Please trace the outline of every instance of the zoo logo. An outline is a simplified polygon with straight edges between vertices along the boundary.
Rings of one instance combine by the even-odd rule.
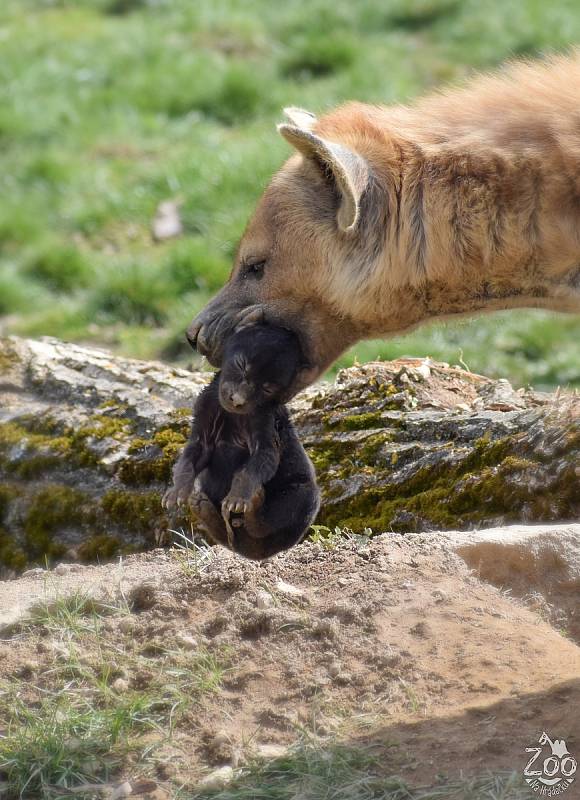
[[[565,740],[552,740],[544,730],[538,741],[539,747],[526,747],[526,752],[533,754],[524,770],[524,776],[531,789],[541,797],[555,797],[564,793],[574,782],[577,769],[577,761],[569,752]],[[544,752],[544,745],[549,745],[552,753],[540,760]]]

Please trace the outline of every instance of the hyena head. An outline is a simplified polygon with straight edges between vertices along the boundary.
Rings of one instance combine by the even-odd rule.
[[[384,226],[381,217],[388,205],[382,184],[373,173],[366,158],[350,146],[356,139],[356,114],[343,112],[342,119],[348,122],[346,133],[334,118],[329,126],[330,138],[313,115],[299,109],[286,109],[289,123],[278,126],[280,133],[297,151],[274,177],[259,202],[242,238],[228,282],[193,321],[187,333],[188,341],[215,366],[220,366],[225,342],[238,324],[264,321],[290,329],[298,335],[307,363],[297,376],[292,394],[315,379],[350,345],[367,334],[361,313],[355,302],[383,246]]]

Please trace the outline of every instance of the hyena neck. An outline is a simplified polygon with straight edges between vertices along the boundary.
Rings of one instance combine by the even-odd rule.
[[[580,313],[580,202],[572,184],[563,178],[561,155],[535,148],[522,153],[476,146],[470,150],[449,144],[425,148],[409,142],[404,149],[397,205],[392,208],[385,230],[384,246],[371,271],[375,281],[366,304],[373,333],[407,329],[428,319],[513,308],[532,307]]]

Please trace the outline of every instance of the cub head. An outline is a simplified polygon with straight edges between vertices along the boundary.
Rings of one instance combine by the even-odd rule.
[[[268,405],[283,402],[287,399],[291,388],[298,372],[304,366],[298,338],[289,330],[273,326],[258,324],[259,325],[239,326],[234,334],[230,336],[225,345],[219,380],[219,397],[221,406],[231,413],[242,414],[251,414],[258,408]]]

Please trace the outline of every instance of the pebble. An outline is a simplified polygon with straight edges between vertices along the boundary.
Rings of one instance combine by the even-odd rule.
[[[273,744],[257,744],[255,748],[255,753],[258,758],[269,759],[274,759],[282,757],[287,753],[287,747],[283,745]]]
[[[80,565],[67,564],[63,563],[59,563],[54,569],[55,574],[61,576],[65,575],[71,572],[78,571]]]
[[[145,581],[134,586],[129,593],[129,599],[136,611],[148,610],[154,607],[157,603],[159,592],[159,587],[157,581]]]
[[[334,660],[328,667],[328,673],[331,678],[336,678],[341,674],[342,668],[340,662]]]
[[[296,597],[305,597],[305,592],[301,589],[285,582],[286,581],[280,580],[276,583],[275,587],[277,591],[283,594]]]
[[[118,786],[114,789],[111,795],[111,800],[122,800],[122,799],[130,796],[133,792],[131,784],[127,781]]]
[[[123,633],[131,633],[134,629],[135,626],[134,621],[131,617],[126,617],[119,620],[117,624],[118,630]]]
[[[192,636],[186,633],[182,632],[178,632],[176,635],[176,639],[179,644],[183,647],[188,650],[194,650],[198,648],[198,641]]]
[[[116,692],[120,694],[127,692],[129,688],[129,684],[127,680],[123,678],[119,677],[112,684],[112,689]]]
[[[208,788],[218,788],[224,786],[232,780],[233,776],[233,768],[227,765],[218,768],[214,770],[202,779],[199,783]]]
[[[265,590],[261,590],[256,593],[256,607],[261,610],[263,610],[272,607],[274,604],[274,600],[271,594]]]
[[[44,568],[36,567],[37,568],[32,568],[22,573],[22,578],[32,578],[41,577],[45,572]]]

